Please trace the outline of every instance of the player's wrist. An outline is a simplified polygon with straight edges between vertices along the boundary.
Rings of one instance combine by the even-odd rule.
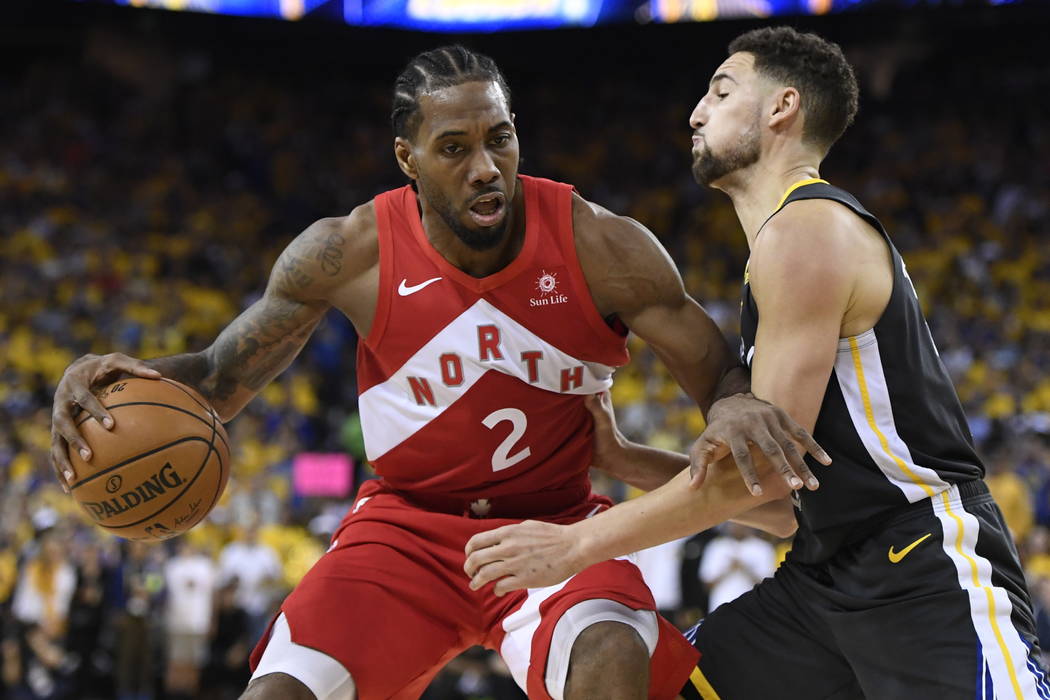
[[[596,520],[586,519],[567,526],[568,559],[573,572],[577,573],[588,567],[610,558],[602,553],[603,538],[601,536],[601,528],[595,527]]]

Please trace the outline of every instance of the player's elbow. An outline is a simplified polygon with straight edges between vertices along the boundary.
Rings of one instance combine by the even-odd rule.
[[[785,539],[794,535],[798,528],[795,511],[791,498],[786,494],[790,494],[790,489],[785,489],[786,493],[783,497],[768,502],[759,509],[762,515],[763,523],[763,530],[777,537]]]
[[[773,535],[782,539],[786,539],[792,537],[797,532],[798,524],[793,511],[789,511],[786,513],[778,516],[771,521],[768,530]]]

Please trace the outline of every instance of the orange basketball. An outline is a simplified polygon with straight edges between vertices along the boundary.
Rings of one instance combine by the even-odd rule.
[[[179,535],[201,521],[216,504],[228,480],[230,464],[229,438],[216,413],[197,392],[173,380],[132,378],[111,383],[98,396],[115,421],[114,429],[107,430],[86,412],[76,422],[93,454],[90,462],[86,462],[73,450],[69,455],[76,474],[70,493],[92,520],[102,528],[121,537],[134,540],[159,541]]]

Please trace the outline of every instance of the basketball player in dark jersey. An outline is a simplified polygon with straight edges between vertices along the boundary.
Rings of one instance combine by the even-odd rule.
[[[775,575],[735,601],[721,606],[688,634],[702,656],[683,695],[714,700],[785,698],[813,699],[1050,698],[1050,690],[1038,650],[1030,601],[1017,553],[1000,512],[988,492],[961,405],[940,360],[903,261],[882,225],[854,197],[819,178],[818,166],[856,114],[857,83],[838,46],[786,27],[749,31],[733,42],[691,117],[695,178],[730,195],[751,249],[743,290],[740,359],[751,368],[753,393],[784,408],[833,455],[833,466],[812,465],[822,488],[792,495],[799,528],[791,553]],[[639,549],[705,528],[725,516],[711,489],[690,499],[688,470],[655,491],[569,528],[531,522],[476,536],[468,547],[467,571],[476,587],[498,578],[497,591],[537,585],[547,576],[561,578],[581,564]],[[630,477],[685,468],[689,459],[626,444],[599,414],[600,435],[607,435],[604,467]],[[711,456],[702,437],[693,453],[694,481],[700,481]],[[730,495],[743,489],[720,465],[710,474]]]
[[[697,652],[676,630],[659,621],[639,570],[629,561],[603,562],[552,588],[498,599],[491,590],[471,590],[461,572],[466,541],[475,533],[527,517],[572,522],[610,505],[591,493],[587,478],[593,440],[584,397],[611,384],[612,366],[626,362],[625,324],[656,349],[727,442],[758,442],[780,463],[764,477],[767,488],[801,488],[812,476],[790,438],[801,435],[816,455],[823,452],[784,413],[748,396],[724,396],[746,389],[746,377],[711,319],[684,291],[678,272],[656,239],[641,225],[583,200],[570,186],[518,175],[519,153],[508,86],[492,60],[455,46],[423,53],[412,60],[394,85],[394,157],[412,185],[383,194],[345,216],[321,219],[292,242],[278,260],[263,297],[230,323],[207,350],[142,362],[122,355],[86,356],[69,367],[55,393],[52,458],[65,485],[74,480],[66,445],[91,456],[72,419],[76,405],[110,428],[113,420],[90,392],[123,371],[145,377],[167,376],[197,387],[225,421],[233,417],[297,355],[327,310],[337,307],[352,321],[361,339],[358,357],[366,447],[382,478],[366,483],[327,552],[291,594],[253,656],[254,675],[245,699],[416,699],[446,661],[474,643],[500,649],[515,679],[534,698],[672,698],[694,667]],[[746,517],[757,524],[781,522],[791,511],[773,507]],[[742,511],[758,506],[745,491],[736,503]]]

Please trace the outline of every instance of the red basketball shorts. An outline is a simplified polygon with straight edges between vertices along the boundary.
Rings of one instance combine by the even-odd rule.
[[[281,611],[290,631],[291,642],[332,657],[349,672],[361,700],[412,699],[419,697],[438,671],[450,660],[474,644],[499,651],[518,683],[531,698],[549,700],[560,697],[566,671],[570,649],[552,648],[552,640],[570,639],[562,631],[576,622],[582,625],[609,618],[595,612],[600,605],[639,617],[638,611],[654,611],[654,601],[636,565],[623,558],[597,564],[555,586],[494,596],[491,585],[472,592],[463,569],[465,544],[474,534],[519,521],[506,519],[480,519],[422,510],[375,481],[363,486],[354,507],[333,537],[331,547],[283,603]],[[696,664],[697,652],[673,626],[652,612],[640,616],[652,622],[642,634],[651,652],[649,697],[656,700],[675,698]],[[596,496],[548,520],[563,523],[582,519],[608,502]],[[252,670],[258,666],[270,638],[269,630],[252,654]]]

